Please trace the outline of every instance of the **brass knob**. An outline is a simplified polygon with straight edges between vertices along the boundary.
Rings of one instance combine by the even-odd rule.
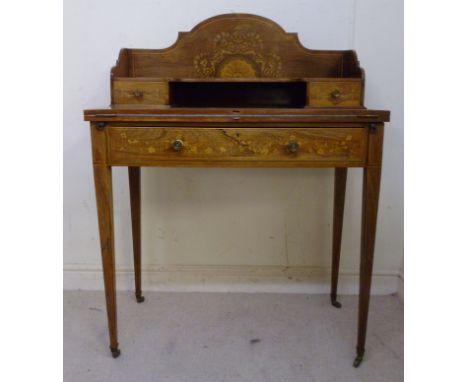
[[[292,154],[296,154],[299,150],[300,147],[298,143],[294,142],[291,142],[287,144],[287,151]]]
[[[143,97],[144,94],[143,91],[139,90],[135,90],[134,92],[133,90],[133,94],[136,98],[140,98]]]
[[[176,139],[172,144],[172,149],[175,151],[181,151],[183,148],[183,141],[179,139]]]
[[[337,89],[333,90],[330,94],[330,97],[334,100],[338,100],[341,96],[342,95],[340,91]]]

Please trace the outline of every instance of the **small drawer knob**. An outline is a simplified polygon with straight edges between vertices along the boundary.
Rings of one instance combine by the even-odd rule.
[[[175,151],[181,151],[183,149],[183,145],[184,145],[182,140],[178,139],[172,143],[172,149]]]
[[[287,151],[292,154],[294,154],[298,153],[300,147],[298,143],[296,142],[289,142],[287,146]]]
[[[140,98],[143,97],[144,94],[143,91],[139,90],[135,90],[134,92],[133,90],[133,94],[136,98]]]
[[[338,100],[341,96],[342,95],[340,91],[337,89],[333,90],[330,94],[330,97],[334,100]]]

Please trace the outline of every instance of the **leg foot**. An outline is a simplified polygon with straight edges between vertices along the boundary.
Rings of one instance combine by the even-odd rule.
[[[355,359],[353,363],[353,365],[356,369],[360,365],[363,359],[364,354],[364,350],[357,350],[357,354]]]
[[[141,293],[142,292],[137,292],[136,295],[136,301],[139,303],[143,303],[141,302],[145,301],[144,295],[143,297]]]
[[[112,353],[112,357],[115,358],[119,357],[120,353],[120,349],[118,347],[112,348],[114,347],[110,347],[111,353]]]
[[[333,304],[331,305],[337,308],[341,308],[342,306],[343,305],[339,302],[335,300],[332,300],[331,304]]]
[[[357,355],[353,363],[353,367],[358,368],[361,363],[363,359],[363,356],[361,356]]]
[[[341,303],[337,301],[336,295],[331,295],[331,302],[332,306],[333,306],[337,308],[341,308],[342,306],[342,304]]]

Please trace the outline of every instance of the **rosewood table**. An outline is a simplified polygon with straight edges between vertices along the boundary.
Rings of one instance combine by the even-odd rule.
[[[211,18],[197,25],[189,32],[180,33],[175,44],[165,49],[122,49],[116,65],[111,72],[111,107],[84,111],[85,120],[90,122],[96,196],[111,352],[115,358],[120,354],[117,332],[116,288],[112,188],[112,166],[127,166],[129,174],[136,300],[143,303],[141,284],[140,167],[147,166],[221,167],[335,167],[331,288],[331,304],[338,309],[337,292],[347,170],[350,166],[364,168],[357,351],[353,366],[358,367],[364,355],[372,273],[381,170],[384,124],[389,118],[389,111],[371,110],[364,108],[364,74],[353,51],[324,51],[306,49],[299,42],[296,34],[285,32],[278,24],[262,17],[244,14],[229,14]]]

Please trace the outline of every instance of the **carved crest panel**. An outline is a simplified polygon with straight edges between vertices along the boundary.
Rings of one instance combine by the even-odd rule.
[[[251,32],[232,31],[234,32],[222,32],[214,37],[212,51],[198,53],[194,59],[194,67],[197,74],[203,77],[238,78],[275,77],[281,77],[282,62],[280,58],[276,53],[265,51],[263,41],[259,34]]]

